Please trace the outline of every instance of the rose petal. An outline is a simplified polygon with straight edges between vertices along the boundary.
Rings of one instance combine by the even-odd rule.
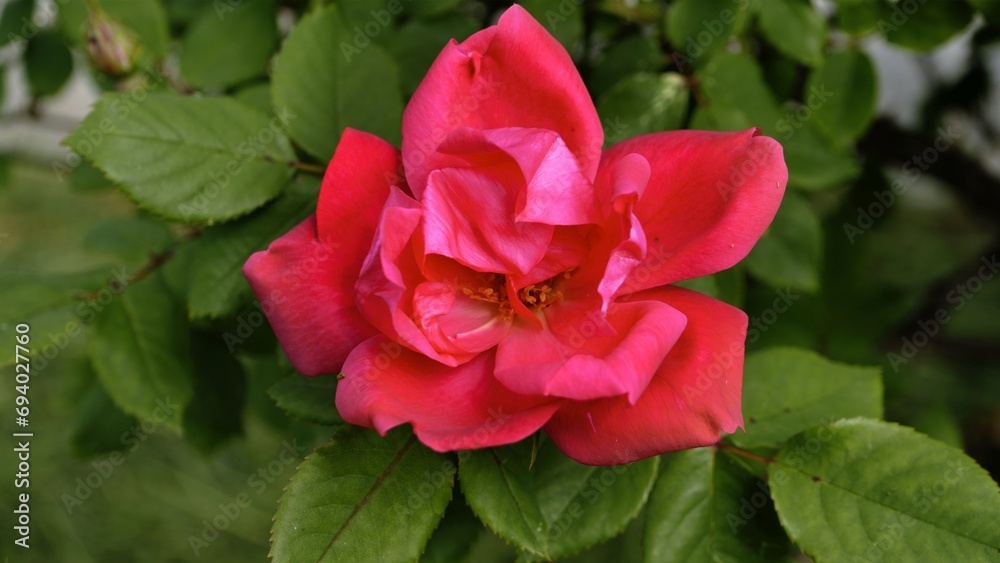
[[[422,197],[429,172],[461,162],[453,156],[436,153],[439,144],[453,131],[464,126],[476,129],[494,129],[504,127],[525,127],[551,130],[557,133],[580,162],[587,178],[593,180],[603,142],[603,130],[592,101],[572,60],[562,46],[520,6],[514,5],[501,16],[497,25],[476,33],[460,44],[452,40],[436,59],[410,101],[403,115],[403,159],[409,184],[418,200]]]
[[[243,271],[259,300],[279,341],[295,368],[305,375],[314,375],[338,373],[352,348],[378,332],[364,319],[355,304],[354,285],[361,260],[354,248],[340,247],[317,240],[315,216],[311,216],[269,246],[267,250],[253,254],[244,265]]]
[[[423,235],[427,252],[450,257],[462,264],[478,271],[506,274],[526,274],[542,259],[553,236],[553,226],[536,223],[522,223],[515,221],[515,208],[518,192],[523,188],[523,177],[511,166],[496,165],[478,168],[451,168],[434,171],[429,177],[423,201],[424,212]]]
[[[647,159],[651,169],[651,179],[634,209],[647,238],[648,250],[645,261],[633,270],[618,294],[624,294],[717,272],[730,267],[746,256],[773,219],[783,195],[787,179],[787,169],[783,160],[781,146],[771,138],[761,136],[758,129],[734,133],[691,131],[675,131],[642,136],[619,143],[605,152],[595,184],[605,195],[612,190],[614,168],[619,161],[635,152]]]
[[[448,367],[406,349],[383,337],[373,337],[357,347],[345,363],[344,377],[338,385],[335,403],[345,422],[375,428],[382,434],[400,424],[411,423],[415,433],[422,443],[438,452],[498,446],[519,441],[539,429],[558,407],[558,402],[551,399],[518,395],[503,387],[492,377],[493,353],[487,352],[458,367]]]
[[[557,305],[545,309],[548,326],[541,328],[525,322],[517,322],[498,346],[495,375],[506,387],[516,392],[532,395],[548,395],[577,400],[587,400],[625,395],[630,402],[637,401],[664,358],[681,335],[686,323],[684,315],[659,300],[615,304],[605,319],[600,310],[592,310],[585,316],[566,312]],[[608,326],[615,332],[606,335]]]
[[[400,151],[377,136],[350,128],[346,128],[324,175],[316,210],[318,232],[321,239],[334,241],[357,251],[363,259],[370,247],[377,223],[392,186],[396,186],[406,191],[405,179],[399,175]]]
[[[564,404],[545,427],[545,431],[568,456],[582,463],[593,465],[608,465],[626,463],[666,452],[714,444],[723,432],[731,433],[742,426],[741,393],[747,316],[741,310],[693,291],[669,286],[633,295],[636,300],[659,300],[677,309],[688,318],[686,328],[635,405],[630,405],[626,397]]]
[[[439,152],[459,156],[466,160],[474,167],[485,168],[505,157],[517,165],[524,179],[525,187],[518,195],[515,213],[517,222],[533,222],[551,225],[579,225],[600,223],[601,216],[592,182],[581,169],[579,163],[556,133],[548,130],[512,127],[484,131],[467,128],[458,129],[447,137],[439,148]]]

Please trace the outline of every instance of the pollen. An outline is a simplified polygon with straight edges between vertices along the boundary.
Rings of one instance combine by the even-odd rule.
[[[477,284],[463,287],[462,292],[465,296],[477,300],[497,304],[500,315],[504,320],[514,317],[515,311],[508,294],[505,277],[498,274],[487,274],[480,277]],[[563,300],[563,295],[554,285],[557,280],[570,277],[569,271],[544,281],[526,286],[517,292],[518,299],[531,311],[537,312]]]

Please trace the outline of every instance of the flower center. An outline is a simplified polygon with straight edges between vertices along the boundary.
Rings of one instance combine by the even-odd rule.
[[[497,304],[500,315],[505,320],[513,317],[515,313],[515,307],[510,300],[505,276],[498,274],[485,274],[480,277],[482,283],[475,286],[467,286],[462,288],[463,295],[473,299]],[[570,272],[566,272],[543,281],[526,286],[517,292],[517,296],[520,302],[532,312],[538,312],[563,299],[563,294],[554,286],[558,280],[570,277]]]

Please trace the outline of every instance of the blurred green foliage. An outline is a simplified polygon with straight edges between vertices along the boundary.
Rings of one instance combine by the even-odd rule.
[[[9,141],[0,161],[0,365],[10,370],[15,323],[30,322],[34,349],[32,388],[32,561],[263,560],[278,496],[305,455],[334,433],[339,441],[313,454],[288,498],[289,507],[323,493],[323,471],[346,472],[334,452],[354,452],[370,435],[344,429],[333,408],[334,377],[303,381],[287,363],[238,269],[248,257],[314,210],[319,174],[347,125],[399,142],[401,110],[444,44],[491,24],[509,3],[487,0],[101,0],[95,3],[142,42],[134,74],[103,76],[86,58],[88,0],[9,0],[0,12],[0,68],[17,67],[23,103],[0,118],[0,141],[5,121],[42,120],[75,69],[108,93],[66,143],[78,152],[48,161]],[[526,0],[523,5],[568,49],[595,99],[609,143],[649,132],[685,128],[732,130],[759,127],[784,145],[790,188],[774,223],[747,259],[732,270],[683,284],[742,307],[750,316],[745,413],[784,421],[774,444],[734,438],[731,443],[787,459],[789,434],[826,421],[810,416],[880,416],[897,421],[965,451],[996,478],[1000,473],[1000,286],[992,269],[1000,241],[1000,189],[994,155],[1000,134],[993,107],[1000,9],[990,0],[836,0],[827,13],[805,0]],[[676,533],[692,541],[712,532],[739,494],[751,495],[762,467],[734,464],[730,454],[701,450],[663,458],[618,497],[650,494],[651,504],[616,537],[571,559],[600,561],[612,553],[629,560],[662,560],[675,543],[638,544],[644,533]],[[511,561],[518,553],[474,520],[468,505],[507,541],[521,533],[510,523],[530,508],[554,527],[563,513],[521,506],[485,481],[456,491],[424,555],[424,561]],[[960,35],[968,46],[952,79],[932,81],[912,123],[888,118],[886,93],[908,89],[873,53],[899,50],[926,65]],[[615,504],[612,533],[583,531],[550,544],[529,534],[515,541],[529,556],[564,555],[619,533],[638,508]],[[710,556],[793,553],[769,502],[753,533],[767,546],[721,540]],[[670,505],[679,494],[716,490],[730,495],[682,527],[668,525],[684,504]],[[538,476],[520,475],[478,457],[474,462],[556,501],[573,495]],[[879,438],[937,448],[883,423],[871,423]],[[504,455],[544,457],[554,449],[545,441],[506,449]],[[237,200],[208,196],[214,182],[240,188]],[[781,493],[795,498],[816,494],[807,479]],[[855,382],[837,390],[803,380],[810,376]],[[828,547],[819,531],[797,544],[808,550]],[[435,519],[422,518],[414,546],[434,530]],[[421,450],[412,463],[433,469],[439,458]],[[5,540],[0,553],[18,562],[24,554]],[[4,479],[2,506],[14,506],[15,491]],[[17,460],[7,453],[0,470],[13,475]],[[276,528],[281,550],[294,525]],[[15,87],[0,74],[0,101]],[[0,405],[13,404],[14,390],[4,385]],[[806,409],[817,396],[830,411]],[[882,367],[881,385],[872,370],[844,364]],[[0,430],[14,432],[13,419],[3,417]],[[569,475],[581,469],[551,461]],[[770,394],[789,388],[784,404]]]

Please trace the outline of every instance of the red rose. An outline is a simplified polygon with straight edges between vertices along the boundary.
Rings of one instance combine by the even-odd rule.
[[[746,314],[720,301],[668,284],[725,270],[744,258],[775,216],[788,177],[779,143],[752,130],[736,133],[677,131],[637,137],[604,150],[601,124],[583,83],[566,51],[523,9],[515,5],[492,27],[445,46],[405,110],[402,152],[375,136],[347,129],[327,170],[315,215],[248,260],[243,271],[261,300],[274,302],[267,315],[284,349],[299,370],[308,375],[343,372],[335,402],[345,421],[382,431],[409,422],[422,443],[440,452],[513,443],[542,428],[568,456],[587,464],[619,464],[674,450],[707,445],[742,425],[741,390]],[[307,263],[314,265],[303,275],[285,275]]]

